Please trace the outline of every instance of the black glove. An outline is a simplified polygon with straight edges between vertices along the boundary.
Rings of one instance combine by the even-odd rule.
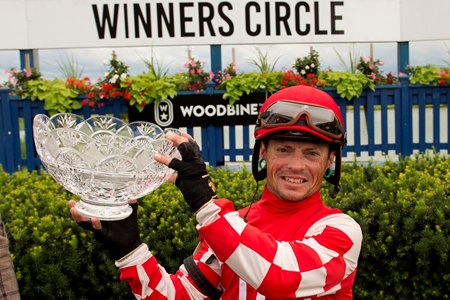
[[[138,203],[130,204],[133,210],[131,215],[126,218],[126,219],[114,221],[101,221],[102,229],[94,229],[90,221],[77,222],[82,228],[95,232],[93,233],[97,241],[101,242],[104,247],[109,253],[109,255],[112,259],[117,260],[128,254],[142,244],[140,237],[140,232],[137,220],[137,213]]]
[[[183,195],[185,200],[190,206],[192,211],[196,212],[206,203],[214,197],[216,197],[216,189],[206,170],[206,166],[201,156],[201,154],[198,144],[192,139],[188,139],[190,140],[177,146],[182,158],[182,162],[174,157],[168,166],[178,172],[177,178],[175,183]]]

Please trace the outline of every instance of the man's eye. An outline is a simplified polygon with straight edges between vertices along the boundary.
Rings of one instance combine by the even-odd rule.
[[[310,151],[309,153],[308,151],[308,155],[312,156],[316,156],[320,155],[319,152],[314,151]]]
[[[287,152],[288,151],[287,148],[281,147],[276,150],[279,152]]]

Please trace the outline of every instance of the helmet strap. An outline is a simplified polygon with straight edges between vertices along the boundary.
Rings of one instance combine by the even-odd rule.
[[[257,182],[265,179],[267,175],[267,170],[265,164],[261,169],[260,166],[260,149],[262,141],[258,139],[255,142],[253,150],[252,159],[252,173],[254,178]]]
[[[334,174],[327,177],[325,177],[326,181],[334,185],[334,190],[331,192],[330,197],[334,199],[337,195],[340,190],[340,181],[341,171],[342,153],[342,149],[340,146],[337,150],[336,148],[335,168]]]

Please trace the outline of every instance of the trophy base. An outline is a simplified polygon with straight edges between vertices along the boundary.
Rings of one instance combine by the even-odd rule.
[[[132,211],[131,206],[127,204],[115,206],[95,205],[87,203],[81,200],[75,204],[75,206],[80,214],[90,218],[97,218],[104,221],[115,221],[124,219],[131,215]]]

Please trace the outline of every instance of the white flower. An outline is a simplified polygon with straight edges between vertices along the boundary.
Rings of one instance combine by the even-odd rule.
[[[311,68],[314,68],[316,66],[313,64],[311,64]]]
[[[120,76],[116,74],[108,81],[113,84],[116,83],[116,82],[119,77]]]
[[[307,64],[305,67],[306,70],[309,70],[310,68]]]
[[[127,74],[126,73],[122,73],[120,76],[120,80],[124,80],[127,76]]]
[[[104,77],[108,77],[110,73],[108,72],[107,71],[104,75]]]
[[[305,76],[306,72],[305,70],[301,70],[300,72],[303,76],[304,74]]]

